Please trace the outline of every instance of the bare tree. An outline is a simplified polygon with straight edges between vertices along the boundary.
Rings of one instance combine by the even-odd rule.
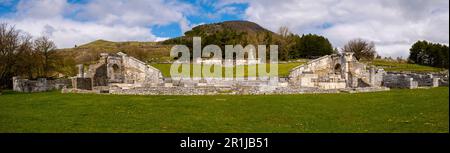
[[[48,73],[51,67],[50,62],[52,62],[56,48],[56,46],[53,41],[50,40],[46,37],[39,37],[39,38],[35,40],[35,49],[42,54],[43,61],[42,68],[44,77],[48,77]]]
[[[279,29],[278,34],[279,32],[279,36],[280,35],[284,38],[285,38],[291,34],[291,32],[290,32],[288,27],[284,26],[281,26]]]
[[[294,44],[292,35],[287,26],[281,26],[278,31],[278,34],[282,37],[279,39],[275,39],[275,43],[279,46],[279,58],[282,60],[288,60],[289,56],[289,50]],[[271,37],[270,39],[272,39]]]
[[[29,79],[33,79],[35,75],[48,77],[48,72],[57,67],[55,64],[60,60],[56,57],[56,53],[55,51],[56,47],[54,43],[46,37],[42,37],[37,39],[33,41],[32,36],[26,34],[16,30],[14,26],[11,26],[6,23],[1,23],[0,26],[0,88],[12,87],[12,77],[17,76],[28,76]]]
[[[365,40],[358,38],[359,39],[355,39],[348,42],[342,49],[343,52],[353,52],[355,57],[359,60],[362,59],[368,60],[372,60],[375,58],[376,52],[375,45],[373,42],[369,42]]]
[[[38,71],[38,67],[35,66],[39,64],[38,63],[39,55],[35,52],[33,43],[32,36],[28,35],[24,35],[20,37],[21,42],[18,49],[17,50],[16,62],[14,70],[16,74],[22,74],[28,76],[29,79],[33,79],[34,77],[33,73],[34,74]]]
[[[13,67],[15,64],[15,55],[20,43],[19,40],[19,31],[17,30],[12,26],[10,26],[6,23],[1,23],[0,26],[0,88],[5,87],[12,84],[10,83],[11,78],[14,74]]]

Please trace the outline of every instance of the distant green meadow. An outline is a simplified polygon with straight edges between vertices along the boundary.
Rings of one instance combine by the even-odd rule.
[[[386,71],[394,71],[401,72],[399,71],[405,72],[403,71],[416,72],[438,72],[444,70],[444,69],[427,66],[415,64],[405,63],[401,63],[392,61],[380,60],[375,60],[368,63],[369,64],[374,65],[380,67],[381,67]]]
[[[292,69],[300,65],[304,64],[304,62],[291,62],[293,63],[288,63],[278,64],[278,68],[277,75],[276,74],[270,71],[270,64],[248,65],[243,65],[228,67],[222,66],[224,67],[217,67],[222,71],[220,75],[212,74],[207,74],[210,73],[214,73],[216,70],[213,65],[207,65],[197,64],[202,72],[204,67],[207,72],[207,73],[200,72],[202,77],[224,77],[227,70],[225,69],[231,69],[227,71],[232,72],[234,77],[241,77],[272,76],[287,77]],[[158,69],[159,69],[164,77],[171,77],[170,71],[172,64],[152,64],[150,65]],[[190,73],[182,76],[190,76],[192,77],[194,73],[194,64],[186,64],[186,66],[189,66],[189,71],[185,71]],[[259,66],[265,67],[266,71],[266,74],[262,73],[261,74],[263,75],[258,75],[259,69],[258,71],[258,66]],[[181,72],[183,69],[181,63],[178,67],[178,72]],[[239,69],[241,68],[243,69],[243,73],[236,73],[237,69]],[[249,71],[254,71],[254,73],[249,73]]]
[[[30,94],[5,91],[0,96],[0,132],[12,133],[33,132],[49,132],[53,133],[68,132],[72,133],[85,132],[140,132],[163,133],[190,132],[261,132],[265,133],[280,132],[323,133],[377,133],[381,132],[396,133],[424,133],[449,133],[449,89],[445,87],[429,89],[397,89],[383,92],[350,94],[346,93],[332,94],[276,95],[244,95],[232,96],[228,95],[206,96],[139,96],[84,94],[62,94],[56,91]]]
[[[209,70],[208,73],[212,73],[217,70],[211,65],[199,65],[201,72],[197,74],[203,77],[224,77],[226,69],[232,69],[228,71],[233,72],[233,77],[251,77],[260,76],[258,77],[265,76],[274,76],[273,72],[269,72],[270,64],[260,65],[266,67],[266,72],[269,74],[263,75],[258,74],[259,71],[258,68],[259,65],[246,65],[230,67],[218,67],[222,70],[221,75],[202,73],[204,67],[208,66]],[[365,62],[365,63],[379,67],[380,67],[387,71],[394,71],[425,72],[438,72],[444,69],[426,66],[415,64],[404,63],[400,63],[392,61],[380,60],[375,60],[370,62]],[[277,76],[282,77],[287,77],[292,69],[306,63],[304,62],[292,62],[290,63],[279,63],[278,66]],[[150,65],[158,69],[159,69],[164,77],[171,77],[170,71],[172,64],[152,64]],[[194,64],[189,64],[189,74],[183,76],[188,76],[192,77],[194,73],[193,68]],[[244,73],[236,73],[236,69],[243,67]],[[177,68],[179,73],[184,69],[181,66]],[[249,70],[254,70],[256,73],[249,73]]]

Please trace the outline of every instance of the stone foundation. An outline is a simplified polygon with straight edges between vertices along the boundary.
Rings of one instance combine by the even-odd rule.
[[[40,78],[36,80],[22,79],[19,77],[13,77],[13,90],[19,92],[42,92],[52,90],[59,90],[65,87],[70,87],[70,80],[68,79],[46,80],[48,79],[44,78]]]
[[[385,86],[391,88],[404,88],[413,89],[418,88],[418,82],[413,80],[413,78],[403,74],[388,74],[383,77],[383,86]]]
[[[407,88],[412,89],[420,87],[431,87],[448,86],[448,76],[439,74],[440,73],[421,73],[423,74],[415,73],[405,73],[395,72],[391,72],[386,74],[383,76],[383,86],[385,86],[391,88]]]
[[[233,87],[214,87],[210,86],[200,87],[187,87],[175,86],[169,87],[159,86],[157,87],[141,87],[130,89],[123,89],[115,87],[110,87],[108,90],[104,89],[91,90],[69,89],[63,89],[61,93],[89,93],[104,94],[127,95],[269,95],[292,94],[304,94],[327,93],[342,93],[340,92],[350,93],[371,92],[386,91],[390,88],[380,87],[361,88],[347,89],[330,89],[308,88],[301,88],[289,86],[285,87],[266,86],[240,87],[235,86]]]

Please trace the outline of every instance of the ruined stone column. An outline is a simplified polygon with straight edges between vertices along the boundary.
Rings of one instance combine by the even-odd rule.
[[[84,78],[84,65],[83,64],[79,64],[77,65],[78,69],[78,73],[77,77],[82,78]]]
[[[341,62],[344,62],[340,64],[344,66],[343,71],[344,79],[346,80],[347,86],[348,87],[352,87],[353,85],[353,81],[352,81],[353,79],[351,75],[349,75],[350,71],[350,66],[349,62],[351,61],[353,54],[354,53],[346,52],[347,53],[343,53],[342,56]]]
[[[18,84],[20,84],[19,79],[21,77],[15,76],[12,78],[13,82],[13,90],[16,91],[21,91],[20,85]]]
[[[439,82],[440,78],[432,78],[432,87],[439,87]]]
[[[375,69],[372,65],[369,69],[369,78],[370,80],[369,81],[371,85],[371,86],[375,86],[376,83],[374,82],[376,82],[375,77]]]

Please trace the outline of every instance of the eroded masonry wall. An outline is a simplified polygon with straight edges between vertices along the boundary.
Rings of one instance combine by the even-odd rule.
[[[389,87],[392,88],[407,88],[412,89],[420,87],[433,87],[444,86],[448,86],[448,75],[444,75],[437,73],[436,74],[430,73],[425,73],[421,74],[417,73],[405,73],[395,72],[391,72],[386,74],[383,76],[383,86]]]
[[[338,89],[349,88],[368,87],[372,86],[374,87],[378,87],[381,85],[383,70],[368,70],[366,64],[360,63],[354,58],[352,53],[344,53],[341,55],[335,54],[331,55],[327,55],[317,59],[311,61],[305,64],[292,69],[289,76],[290,82],[292,85],[302,87],[328,89]]]
[[[118,53],[122,58],[123,69],[124,79],[124,83],[133,84],[139,84],[146,85],[155,86],[162,82],[163,77],[161,71],[135,58],[122,53]]]
[[[65,87],[70,87],[71,83],[70,79],[64,79],[48,80],[45,78],[39,78],[36,80],[23,79],[19,77],[13,77],[13,90],[19,92],[42,92],[52,90],[59,90]]]

